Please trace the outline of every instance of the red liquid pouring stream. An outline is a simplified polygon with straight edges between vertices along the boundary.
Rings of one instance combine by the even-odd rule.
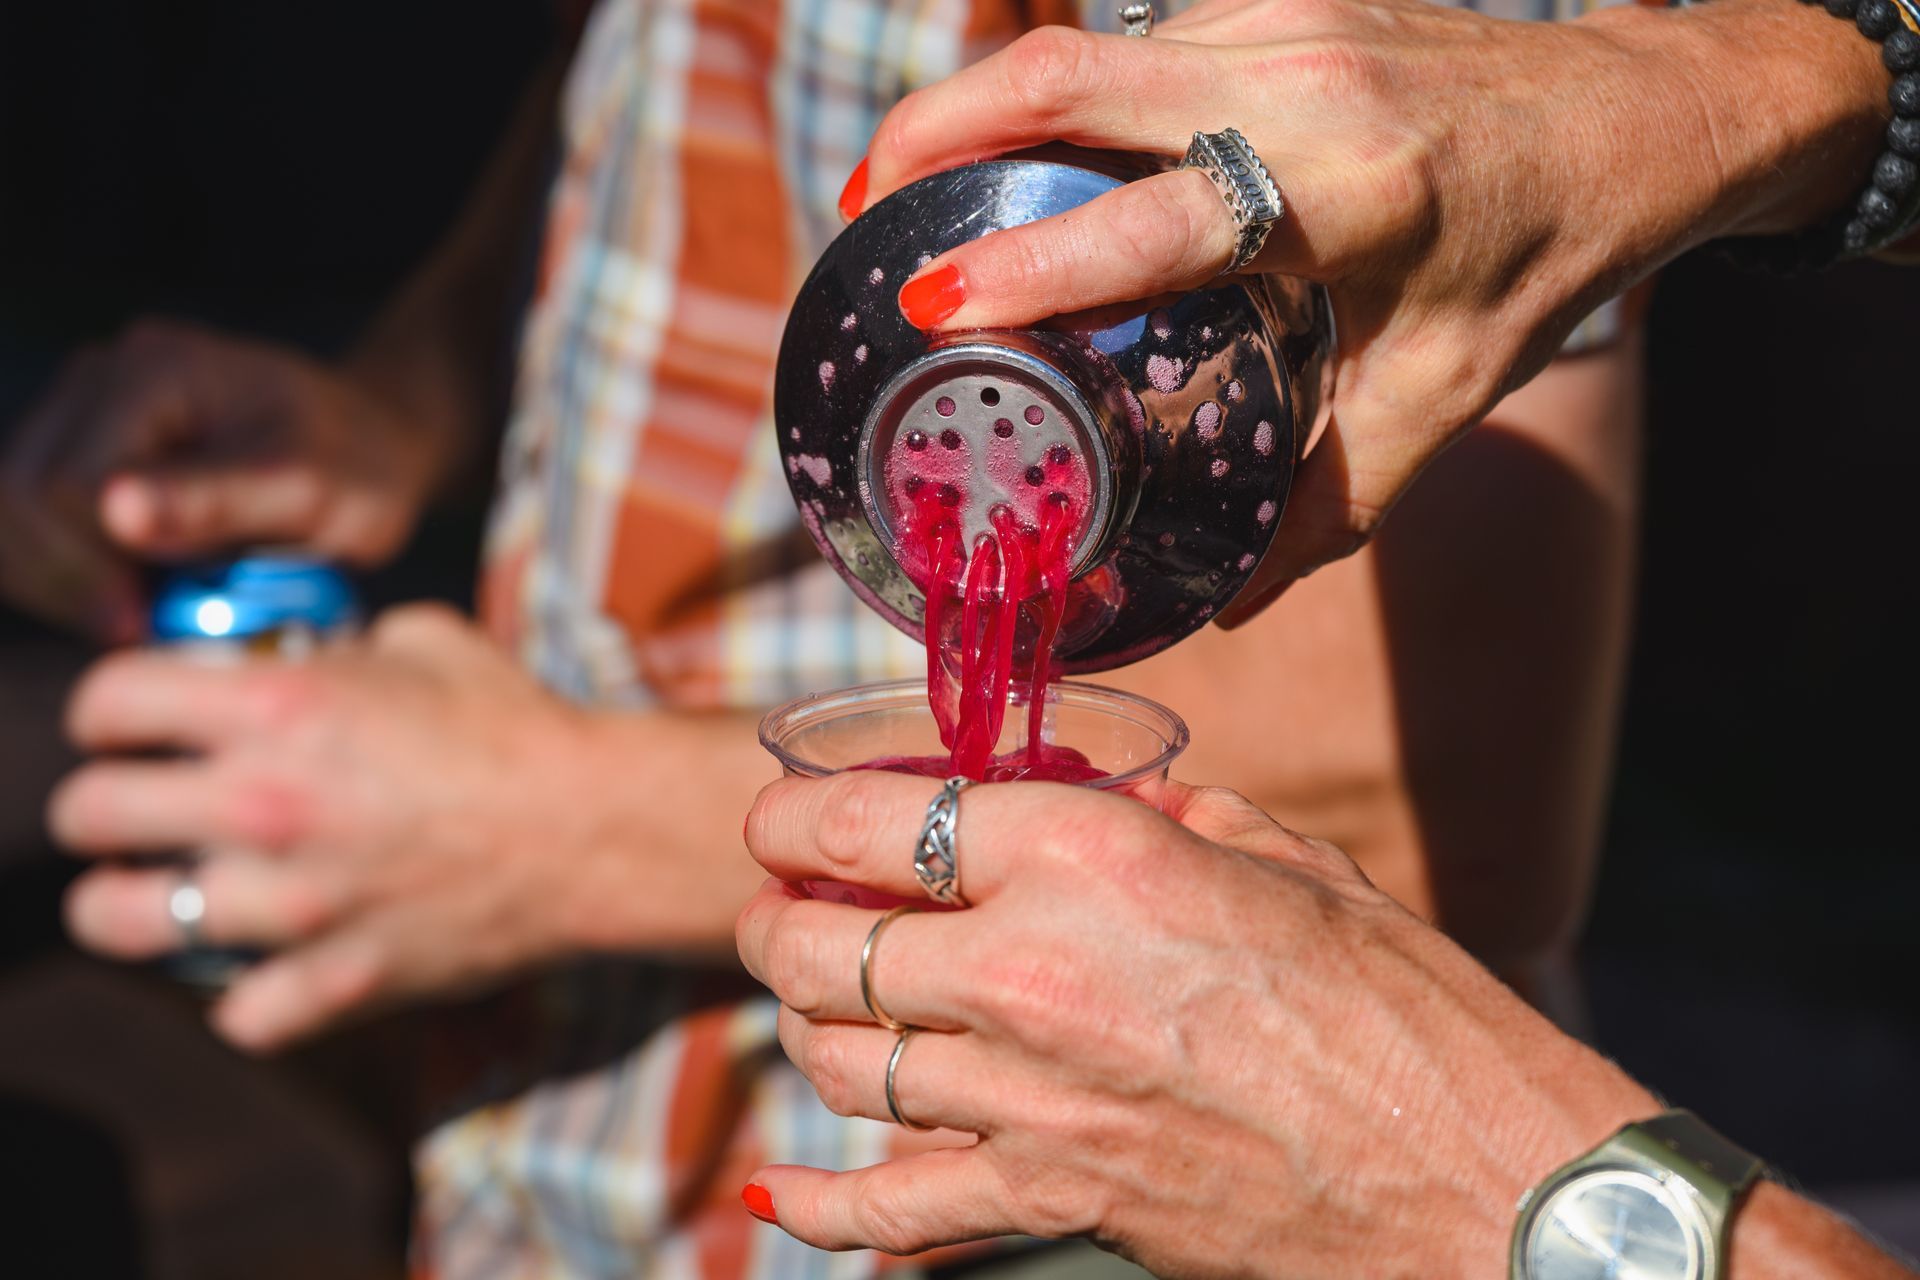
[[[886,757],[860,766],[943,778],[958,775],[981,781],[1038,780],[1076,782],[1107,776],[1078,751],[1044,740],[1045,691],[1054,671],[1054,650],[1065,608],[1074,542],[1089,483],[1081,462],[1057,447],[1039,463],[1021,467],[1009,419],[999,419],[994,433],[1002,447],[990,449],[989,466],[1017,475],[1021,483],[1002,487],[1021,494],[1032,515],[1024,521],[1009,502],[990,510],[991,532],[982,531],[966,551],[959,519],[969,464],[956,433],[944,433],[937,442],[920,433],[908,433],[892,459],[887,489],[905,515],[899,559],[926,599],[925,626],[929,701],[947,756]],[[1027,685],[1026,747],[1003,755],[995,753],[1014,681]],[[953,403],[943,399],[939,412],[951,413]]]
[[[974,465],[957,431],[934,439],[918,431],[903,436],[888,462],[887,492],[904,519],[897,558],[924,595],[928,697],[946,755],[883,757],[854,767],[942,778],[958,775],[985,782],[1024,780],[1078,783],[1109,776],[1076,750],[1045,741],[1045,692],[1055,670],[1054,652],[1066,606],[1076,531],[1091,484],[1083,466],[1064,447],[1052,450],[1038,463],[1024,463],[1011,419],[996,421],[986,462],[1004,478],[999,490],[1016,494],[1027,519],[1005,502],[990,510],[991,531],[981,531],[967,550],[959,517]],[[877,910],[923,900],[835,882],[805,881],[809,896]],[[1027,685],[1027,745],[1009,753],[995,754],[1014,682]],[[1030,406],[1023,416],[1030,425],[1040,425],[1042,410]],[[957,406],[943,397],[936,412],[949,417]]]

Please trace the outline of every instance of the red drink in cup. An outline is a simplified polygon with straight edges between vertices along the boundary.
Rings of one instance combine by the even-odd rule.
[[[992,755],[1015,769],[1027,758],[1030,733],[1037,729],[1051,758],[1064,761],[1069,753],[1080,761],[1077,778],[1045,768],[991,779],[1055,780],[1120,792],[1159,807],[1171,763],[1188,745],[1188,727],[1172,710],[1143,697],[1090,684],[1063,681],[1047,686],[1037,715],[1028,704],[1033,685],[1015,685]],[[821,777],[848,769],[885,768],[943,778],[951,772],[939,725],[929,705],[926,683],[912,678],[805,696],[770,712],[761,722],[760,739],[789,775]],[[807,882],[815,896],[870,907],[894,906],[901,899],[831,882]],[[902,833],[902,858],[906,858],[912,833]]]

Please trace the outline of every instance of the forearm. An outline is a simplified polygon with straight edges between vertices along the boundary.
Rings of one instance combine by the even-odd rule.
[[[740,827],[757,791],[778,772],[755,737],[756,716],[744,713],[590,712],[584,750],[567,797],[542,797],[556,816],[556,856],[566,858],[563,918],[557,922],[568,950],[682,953],[733,962],[733,928],[740,906],[766,878],[744,849]]]
[[[502,393],[512,331],[509,313],[526,266],[530,233],[539,216],[567,58],[557,53],[533,75],[508,127],[455,226],[370,325],[342,362],[347,374],[400,409],[419,427],[433,486],[441,485],[477,461],[477,445]]]
[[[1396,774],[1416,817],[1417,852],[1436,923],[1510,979],[1568,939],[1581,917],[1597,848],[1626,652],[1637,494],[1641,354],[1636,332],[1611,349],[1560,361],[1498,405],[1486,423],[1435,462],[1376,541],[1374,574],[1385,631],[1385,679],[1393,689]]]

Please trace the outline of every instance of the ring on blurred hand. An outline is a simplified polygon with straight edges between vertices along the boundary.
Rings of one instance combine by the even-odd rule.
[[[929,804],[916,849],[914,867],[916,875],[928,896],[945,905],[969,906],[961,893],[955,841],[956,837],[958,798],[961,791],[972,784],[972,780],[961,775],[947,779],[940,794]]]
[[[907,1130],[925,1132],[937,1126],[919,1124],[908,1119],[901,1110],[896,1093],[896,1081],[897,1071],[907,1042],[917,1033],[918,1028],[907,1028],[901,1032],[887,1064],[885,1083],[885,1096],[889,1111],[895,1122]]]
[[[1135,3],[1123,4],[1117,11],[1124,35],[1141,37],[1150,36],[1156,19],[1156,12],[1153,3]]]
[[[1235,252],[1222,274],[1231,274],[1242,269],[1256,257],[1264,246],[1270,228],[1285,216],[1284,202],[1269,170],[1237,129],[1228,128],[1218,133],[1195,132],[1180,168],[1202,171],[1219,191],[1234,220],[1238,236]]]
[[[206,912],[206,902],[204,893],[196,881],[191,870],[183,870],[168,897],[167,904],[168,914],[179,930],[184,950],[198,949],[202,942],[201,926]]]
[[[861,949],[859,976],[863,1002],[877,1023],[891,1031],[904,1032],[910,1029],[908,1025],[900,1022],[882,1008],[874,992],[871,977],[871,964],[880,935],[887,925],[899,916],[918,909],[910,905],[899,905],[882,914],[873,925]]]

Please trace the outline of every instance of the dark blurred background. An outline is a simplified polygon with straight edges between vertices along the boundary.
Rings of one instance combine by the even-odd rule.
[[[1599,1045],[1672,1101],[1687,1105],[1908,1250],[1920,1250],[1920,1052],[1920,858],[1904,800],[1916,700],[1897,619],[1919,617],[1907,519],[1920,427],[1911,392],[1920,366],[1920,275],[1868,264],[1794,282],[1747,276],[1701,257],[1668,271],[1653,307],[1646,518],[1637,633],[1608,847],[1583,958]],[[0,6],[0,433],[6,433],[70,350],[154,311],[332,351],[339,350],[445,227],[555,31],[543,2],[269,5],[203,0],[86,3]],[[165,1278],[398,1276],[408,1208],[404,1110],[392,1097],[390,1064],[405,1032],[377,1026],[272,1064],[239,1058],[203,1032],[196,1003],[163,978],[82,958],[62,941],[56,902],[74,868],[45,846],[39,815],[48,786],[71,763],[58,739],[59,706],[88,652],[0,608],[0,1228],[0,1274]],[[470,586],[484,493],[438,511],[401,562],[368,585],[375,602],[424,595],[461,601]]]

